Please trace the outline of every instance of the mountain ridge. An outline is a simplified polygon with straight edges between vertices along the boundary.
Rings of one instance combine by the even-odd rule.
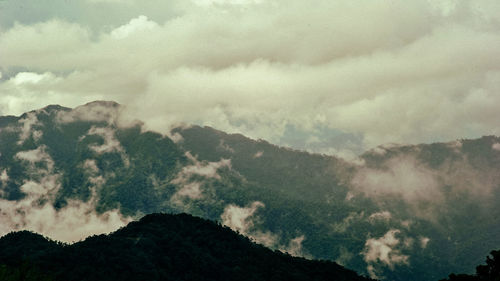
[[[117,120],[123,112],[113,103],[94,102],[69,110],[54,106],[48,111],[38,110],[0,123],[0,233],[23,228],[31,229],[63,241],[77,241],[88,235],[112,231],[145,214],[157,212],[178,213],[185,212],[221,223],[270,248],[288,251],[294,255],[337,261],[362,273],[394,280],[436,280],[454,272],[470,272],[491,249],[497,248],[499,228],[500,176],[500,153],[494,144],[500,143],[499,137],[484,137],[479,139],[417,145],[386,145],[365,153],[354,163],[331,156],[298,151],[277,146],[262,140],[253,140],[240,134],[228,134],[209,127],[185,126],[174,129],[170,136],[151,131],[144,131],[140,121],[123,128]]]
[[[0,119],[10,119],[9,122],[13,119],[19,120],[26,116],[27,113],[39,113],[43,111],[71,111],[78,108],[93,107],[125,108],[122,104],[111,100],[95,100],[73,108],[56,104],[51,104],[39,109],[35,109],[19,115],[6,115],[0,116]],[[492,135],[484,135],[476,138],[458,138],[454,140],[431,142],[427,142],[415,144],[395,143],[386,143],[367,149],[358,156],[361,156],[372,153],[378,149],[388,149],[408,147],[435,145],[448,145],[463,141],[471,141],[486,138],[493,138],[500,141],[500,136]],[[177,132],[195,127],[211,130],[217,132],[217,134],[221,134],[232,137],[251,140],[259,142],[263,141],[269,144],[285,149],[289,149],[296,152],[307,153],[317,155],[323,155],[343,159],[335,155],[329,154],[312,152],[288,146],[282,146],[275,144],[263,139],[254,139],[247,137],[241,133],[227,133],[207,125],[200,125],[191,124],[187,125],[174,126],[171,132]]]
[[[23,266],[29,271],[38,271],[40,275],[49,276],[56,280],[136,280],[333,280],[372,280],[363,277],[332,262],[307,260],[272,251],[252,242],[246,238],[221,225],[186,214],[169,215],[156,213],[147,215],[108,235],[91,236],[84,240],[73,244],[63,244],[48,240],[38,234],[27,232],[10,233],[0,239],[0,244],[3,250],[0,254],[0,264],[5,264],[12,268]]]

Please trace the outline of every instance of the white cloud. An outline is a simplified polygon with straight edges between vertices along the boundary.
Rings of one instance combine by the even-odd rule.
[[[64,89],[63,92],[56,91],[52,88],[65,80],[53,75],[47,75],[36,84],[30,83],[23,83],[19,84],[15,81],[17,76],[0,82],[0,88],[2,92],[0,107],[1,115],[8,114],[20,115],[34,108],[44,107],[49,104],[69,104],[73,106],[79,105],[86,102],[89,98],[94,99],[99,99],[99,95],[91,97],[87,95],[75,96],[65,94]]]
[[[224,167],[231,168],[231,159],[222,159],[217,162],[199,161],[193,156],[188,152],[185,154],[192,163],[192,164],[186,166],[182,168],[182,169],[176,178],[171,183],[180,183],[191,176],[194,175],[202,176],[208,178],[221,179],[217,172],[217,170]]]
[[[36,84],[40,82],[45,79],[50,79],[54,77],[51,73],[47,73],[41,74],[30,72],[19,72],[12,80],[12,81],[15,85],[28,84]]]
[[[361,168],[354,178],[352,182],[356,189],[374,198],[384,197],[388,195],[394,195],[399,196],[407,202],[411,204],[423,201],[437,202],[444,199],[439,189],[439,184],[436,172],[428,168],[424,165],[411,157],[405,157],[403,158],[396,158],[390,159],[386,165],[381,169]]]
[[[384,155],[375,167],[368,165],[360,166],[351,182],[350,196],[364,194],[377,202],[381,208],[386,208],[392,204],[401,200],[405,202],[411,215],[437,223],[439,217],[447,214],[442,211],[446,208],[453,208],[457,197],[467,200],[477,200],[483,202],[489,202],[500,178],[497,168],[486,164],[480,164],[472,162],[467,155],[461,151],[461,147],[455,142],[443,143],[444,148],[452,149],[452,154],[441,159],[440,165],[428,161],[429,147],[408,146],[396,148],[392,150],[388,146],[382,147],[384,154],[372,150],[370,153],[377,155]]]
[[[124,151],[123,147],[122,147],[120,142],[115,138],[115,130],[111,128],[103,127],[97,127],[93,126],[87,133],[87,135],[97,135],[102,137],[104,141],[102,145],[97,145],[93,144],[89,145],[89,148],[99,154],[106,153],[110,153],[114,152],[123,153]]]
[[[290,240],[288,245],[285,247],[280,248],[280,251],[285,252],[286,252],[291,255],[294,256],[304,257],[305,255],[304,250],[302,244],[305,239],[306,239],[304,235],[301,235],[297,237]]]
[[[256,201],[252,203],[249,207],[239,207],[235,205],[229,205],[225,208],[224,212],[221,216],[224,225],[228,226],[234,230],[244,234],[253,226],[253,222],[249,218],[256,212],[259,207],[264,207],[264,203]]]
[[[53,199],[53,196],[57,193],[61,186],[59,182],[59,175],[54,173],[54,162],[50,156],[46,151],[46,146],[42,145],[36,149],[27,151],[20,151],[14,156],[18,159],[29,163],[28,168],[29,177],[23,180],[23,184],[20,186],[20,190],[27,195],[25,199],[20,202],[12,202],[12,204],[17,204],[30,203],[36,200],[43,199],[48,200]],[[45,166],[36,165],[39,163],[45,163]]]
[[[458,140],[450,142],[448,144],[449,148],[450,147],[454,149],[455,149],[456,152],[460,152],[461,147],[462,149],[463,144],[461,140]]]
[[[88,178],[89,182],[93,184],[92,190],[91,191],[94,198],[97,196],[97,188],[101,187],[106,183],[106,179],[105,176],[101,175],[100,172],[101,172],[98,166],[97,167],[97,162],[93,159],[86,159],[83,163],[82,167],[83,167],[84,171]]]
[[[204,7],[174,1],[175,17],[161,19],[150,16],[142,8],[150,5],[136,2],[118,7],[139,11],[127,23],[117,22],[106,28],[91,30],[83,23],[54,20],[28,25],[17,24],[0,32],[0,46],[4,58],[0,63],[5,79],[0,82],[0,113],[17,114],[52,103],[74,106],[96,99],[114,100],[129,106],[129,111],[144,120],[151,129],[167,131],[177,122],[197,123],[277,142],[289,123],[310,131],[317,125],[363,135],[364,147],[369,148],[387,142],[421,142],[479,136],[485,134],[500,134],[498,103],[500,33],[496,22],[495,3],[488,1],[481,5],[459,0],[455,6],[433,1],[395,1],[383,4],[342,1],[319,1],[314,5],[300,1],[263,1],[257,5],[249,4],[257,1],[206,1]],[[27,69],[33,78],[49,72],[52,76],[35,83],[17,83],[4,72],[14,68]]]
[[[26,195],[23,199],[15,201],[0,199],[0,236],[12,231],[25,230],[23,229],[34,231],[60,241],[70,242],[80,240],[90,235],[111,232],[126,224],[131,218],[123,217],[118,210],[110,210],[100,214],[95,211],[96,201],[95,195],[87,202],[76,200],[69,200],[64,207],[57,209],[53,206],[55,197],[61,186],[61,175],[54,172],[54,163],[49,154],[45,152],[46,147],[42,146],[34,150],[18,152],[15,157],[29,163],[28,177],[20,188]],[[45,162],[47,166],[40,168],[36,163]]]
[[[421,237],[420,240],[420,246],[425,249],[427,246],[430,240],[430,238],[426,237]]]
[[[227,226],[243,235],[247,236],[256,242],[264,245],[268,247],[276,246],[278,238],[277,235],[270,232],[266,232],[255,229],[254,224],[253,217],[255,212],[260,208],[266,207],[263,203],[258,201],[254,201],[250,206],[246,207],[240,207],[236,205],[231,204],[226,206],[222,215],[221,214],[222,223]]]
[[[186,197],[192,200],[195,199],[200,199],[202,196],[202,192],[200,188],[201,184],[198,182],[193,182],[189,183],[183,184],[181,189],[177,191],[174,195],[174,200],[178,197]]]
[[[383,278],[379,276],[376,271],[375,267],[373,265],[369,264],[367,267],[367,271],[370,277],[374,279],[381,279]]]
[[[183,173],[188,174],[194,174],[204,176],[209,178],[213,178],[220,179],[220,177],[217,173],[217,170],[222,167],[230,167],[230,159],[222,159],[221,161],[217,162],[209,162],[205,165],[199,163],[199,162],[194,165],[187,166],[183,168]]]
[[[348,191],[345,198],[345,201],[349,201],[356,196],[355,195],[353,192],[349,191]]]
[[[9,177],[6,169],[5,169],[3,170],[2,171],[0,175],[0,181],[3,183],[1,184],[5,184],[7,181],[8,183]]]
[[[219,143],[219,144],[216,149],[218,149],[223,150],[227,152],[234,153],[235,151],[229,144],[225,143],[223,139],[221,139]]]
[[[500,151],[500,143],[495,143],[492,145],[492,149],[495,150]]]
[[[115,125],[119,124],[121,119],[121,113],[122,108],[117,104],[110,102],[99,101],[97,102],[92,102],[75,108],[69,111],[58,111],[57,116],[57,122],[64,124],[79,121],[104,122]]]
[[[61,186],[57,182],[58,177],[51,175],[50,176],[46,176],[39,180],[38,182],[30,180],[24,182],[20,189],[24,193],[32,197],[39,197],[50,194],[53,194],[59,190]]]
[[[357,4],[351,1],[319,1],[314,9],[299,1],[263,1],[258,5],[249,5],[252,1],[206,1],[202,8],[185,4],[177,17],[158,24],[144,16],[134,18],[128,23],[94,37],[84,25],[56,20],[30,25],[16,25],[2,33],[0,44],[5,58],[0,65],[4,68],[17,66],[49,73],[61,73],[53,84],[14,85],[7,80],[1,83],[3,112],[26,110],[49,103],[64,103],[73,107],[85,100],[103,98],[134,106],[152,127],[165,129],[172,123],[180,121],[210,124],[225,130],[242,132],[253,137],[277,140],[287,124],[295,124],[308,128],[317,123],[349,132],[362,132],[365,136],[365,146],[370,147],[386,142],[416,142],[500,133],[497,110],[499,70],[497,62],[500,37],[493,25],[492,9],[479,8],[461,1],[454,7],[429,1],[413,2],[396,1],[389,4]],[[18,94],[26,100],[28,96],[36,99],[24,103]],[[229,6],[244,6],[243,11]]]
[[[90,184],[91,182],[95,187],[99,187],[103,186],[106,182],[106,178],[104,176],[100,175],[98,176],[93,176],[89,177]],[[92,190],[93,193],[97,191],[93,190]]]
[[[394,229],[390,229],[384,236],[377,239],[373,238],[368,239],[365,244],[365,248],[363,252],[365,263],[366,261],[368,265],[367,269],[370,274],[372,278],[376,278],[374,264],[382,263],[389,267],[393,270],[395,265],[404,264],[408,264],[409,256],[402,254],[398,248],[396,247],[400,244],[400,240],[395,236],[401,231]]]
[[[121,157],[124,167],[130,167],[130,160],[127,155],[125,150],[122,146],[118,139],[115,137],[116,129],[109,127],[102,127],[92,126],[87,133],[87,135],[82,136],[79,140],[83,140],[86,136],[97,135],[103,138],[103,144],[96,144],[95,143],[89,144],[89,149],[90,149],[98,154],[109,153],[119,153]]]
[[[42,131],[38,130],[33,130],[32,126],[40,124],[39,123],[35,112],[31,112],[27,113],[26,117],[19,120],[18,123],[22,124],[21,131],[19,136],[19,140],[17,143],[18,145],[22,145],[30,136],[36,141],[40,139],[42,137],[43,133]]]
[[[213,179],[220,180],[221,178],[217,170],[224,167],[231,168],[231,163],[230,159],[222,159],[217,162],[199,161],[187,151],[186,155],[191,163],[183,168],[171,182],[171,183],[180,187],[177,191],[171,198],[171,202],[178,205],[184,205],[184,200],[198,200],[204,197],[202,188],[203,182],[200,182],[196,179],[192,179],[193,176],[200,176],[206,179]]]
[[[0,35],[0,45],[3,53],[2,66],[26,66],[30,67],[34,65],[42,67],[48,63],[52,65],[56,65],[62,62],[68,63],[66,60],[78,54],[89,42],[89,31],[78,24],[65,22],[60,20],[49,20],[49,21],[28,26],[26,25],[17,24]],[[33,73],[27,73],[20,76],[20,81],[40,82],[43,78]]]
[[[256,152],[253,156],[253,158],[258,158],[263,157],[261,156],[265,153],[263,151],[260,151]]]
[[[87,171],[92,174],[97,174],[100,170],[98,166],[97,165],[96,161],[93,159],[86,159],[83,164],[83,168]]]
[[[387,150],[383,147],[385,146],[378,146],[374,148],[369,151],[369,153],[377,155],[382,155],[386,154]]]
[[[340,158],[347,162],[351,163],[355,165],[363,165],[365,161],[361,158],[353,150],[349,149],[338,149],[330,147],[331,148],[323,149],[306,149],[306,151],[313,153],[317,153],[334,156],[338,158]]]
[[[176,132],[176,133],[171,134],[171,133],[168,134],[169,138],[175,143],[179,143],[183,141],[183,139],[182,135]]]
[[[368,218],[368,220],[372,223],[379,221],[389,221],[392,217],[391,213],[388,211],[380,211],[382,212],[378,212],[371,214]]]
[[[118,210],[113,210],[98,214],[95,211],[95,206],[91,204],[78,201],[69,201],[67,206],[60,209],[55,209],[50,202],[40,205],[33,205],[35,201],[26,199],[16,202],[0,199],[0,235],[3,235],[11,231],[26,230],[34,231],[59,241],[69,242],[78,241],[88,236],[96,234],[108,233],[114,231],[128,223],[132,219],[123,217]]]
[[[6,169],[4,169],[0,174],[0,197],[4,196],[5,192],[4,192],[3,188],[8,182],[9,181],[9,177]]]
[[[27,151],[21,151],[17,153],[16,153],[15,157],[18,159],[29,162],[33,167],[35,163],[40,162],[45,162],[48,171],[52,171],[53,167],[54,167],[54,163],[50,156],[46,151],[46,147],[47,146],[44,145],[40,146],[35,149]]]
[[[111,36],[117,39],[123,39],[137,32],[144,32],[158,27],[158,24],[154,22],[149,20],[146,16],[142,15],[138,17],[130,20],[130,22],[115,29],[111,31]]]

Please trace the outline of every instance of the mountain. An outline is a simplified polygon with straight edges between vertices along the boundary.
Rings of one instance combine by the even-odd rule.
[[[2,280],[16,280],[6,271],[15,272],[18,267],[33,275],[40,276],[46,280],[198,280],[343,280],[355,281],[372,280],[363,277],[332,262],[324,261],[313,261],[284,254],[278,251],[274,252],[225,227],[210,221],[184,214],[175,215],[161,214],[150,214],[108,235],[92,236],[80,242],[69,245],[48,240],[37,234],[25,231],[10,233],[0,239],[0,264],[4,264],[3,273],[0,266],[0,276],[4,275]]]
[[[176,131],[184,137],[181,146],[202,160],[211,161],[223,158],[230,159],[234,169],[253,184],[265,186],[290,201],[300,200],[304,206],[299,207],[304,213],[313,215],[307,220],[314,220],[315,231],[303,231],[306,237],[312,237],[313,241],[304,241],[314,256],[329,259],[333,258],[361,271],[370,266],[368,260],[375,259],[374,267],[384,265],[378,271],[389,280],[436,280],[451,270],[471,272],[489,250],[500,246],[500,210],[496,207],[500,202],[500,137],[486,136],[479,139],[415,145],[400,145],[392,144],[381,146],[366,152],[359,157],[363,164],[350,163],[334,157],[314,154],[273,146],[264,141],[255,141],[240,135],[232,135],[206,127],[193,126]],[[335,254],[321,252],[321,244],[337,250]],[[270,214],[272,224],[276,225],[286,220]],[[345,253],[351,254],[349,262],[341,260]],[[356,259],[356,253],[364,253],[363,259]],[[391,251],[386,258],[381,254],[384,250]],[[312,202],[316,205],[310,209],[306,202]],[[253,157],[256,152],[262,155],[258,158]],[[266,202],[272,208],[281,208]]]
[[[58,240],[78,241],[89,235],[114,231],[132,220],[154,212],[187,213],[222,223],[262,245],[298,256],[334,261],[373,278],[392,280],[440,280],[452,272],[471,273],[489,251],[500,245],[500,153],[500,138],[494,136],[432,144],[404,145],[389,144],[366,151],[354,162],[327,155],[314,154],[274,145],[264,140],[254,140],[238,134],[228,134],[210,127],[186,126],[175,128],[167,134],[149,131],[138,121],[128,121],[121,106],[112,102],[93,102],[73,109],[57,106],[50,106],[21,115],[0,117],[0,235],[15,230],[29,229]]]

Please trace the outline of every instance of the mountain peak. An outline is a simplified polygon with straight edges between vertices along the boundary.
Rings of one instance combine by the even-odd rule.
[[[84,104],[86,105],[82,105],[85,107],[90,106],[88,107],[99,106],[108,107],[112,108],[116,108],[121,106],[120,104],[114,101],[97,100]]]
[[[70,108],[55,104],[54,104],[46,106],[41,110],[43,110],[47,112],[60,111],[69,111],[72,109]]]
[[[22,269],[34,272],[34,269],[44,269],[39,274],[49,276],[54,280],[80,280],[81,276],[86,276],[86,280],[109,280],[295,280],[353,280],[366,281],[370,279],[358,276],[354,271],[348,270],[333,262],[315,261],[290,256],[250,242],[247,238],[211,221],[184,214],[173,215],[157,213],[145,216],[140,221],[132,223],[112,234],[89,237],[85,240],[71,245],[62,246],[38,236],[28,235],[24,233],[12,234],[8,237],[19,237],[19,239],[9,239],[8,243],[3,243],[7,237],[0,238],[0,245],[4,246],[0,255],[0,263],[16,269],[25,261]],[[32,250],[26,253],[18,250],[26,248],[27,241]]]

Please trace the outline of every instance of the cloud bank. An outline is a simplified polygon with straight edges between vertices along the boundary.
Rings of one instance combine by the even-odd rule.
[[[61,175],[54,170],[54,162],[46,150],[46,146],[41,146],[33,150],[17,152],[15,158],[26,165],[29,176],[23,183],[20,189],[25,195],[23,199],[12,201],[0,198],[0,236],[12,231],[29,230],[37,232],[59,241],[70,242],[78,241],[90,235],[111,232],[131,221],[131,218],[123,217],[118,210],[110,210],[100,214],[95,211],[96,201],[95,192],[91,192],[95,195],[87,202],[76,200],[68,200],[66,205],[60,208],[54,208],[55,197],[61,186]],[[83,165],[94,175],[98,172],[94,163],[90,160]],[[0,177],[2,185],[9,180],[8,173],[4,169]]]
[[[248,237],[257,243],[258,243],[271,248],[276,248],[293,256],[305,256],[310,257],[304,250],[301,243],[307,238],[303,235],[301,235],[289,240],[287,245],[280,244],[280,236],[269,231],[264,231],[259,229],[255,222],[259,219],[256,213],[260,208],[265,208],[265,205],[259,201],[255,201],[247,206],[243,207],[234,204],[230,204],[225,207],[224,211],[221,215],[222,223],[237,232]]]
[[[365,262],[368,264],[367,269],[371,277],[375,279],[381,278],[377,276],[376,271],[374,265],[380,262],[393,270],[395,265],[408,264],[409,256],[402,254],[398,247],[401,241],[395,236],[401,232],[396,229],[391,229],[383,237],[377,238],[371,238],[366,241],[365,245],[365,249],[363,253]]]
[[[17,114],[52,103],[73,107],[97,99],[114,100],[129,106],[130,113],[145,121],[149,128],[166,131],[173,124],[181,122],[211,125],[218,128],[280,143],[288,125],[292,125],[312,135],[324,135],[316,129],[322,128],[359,136],[360,146],[367,148],[388,142],[425,142],[500,133],[498,122],[500,114],[496,107],[500,102],[500,31],[498,19],[500,11],[497,1],[487,0],[479,3],[467,1],[394,1],[383,3],[372,3],[357,1],[316,1],[312,4],[300,1],[169,1],[168,5],[159,1],[77,1],[68,5],[77,5],[82,8],[82,16],[41,8],[34,22],[17,13],[19,22],[15,23],[16,10],[9,0],[5,7],[13,12],[0,28],[0,48],[2,52],[0,90],[0,114]],[[108,8],[109,15],[105,20],[92,17],[88,11]],[[339,145],[332,143],[331,153],[345,152],[346,143]]]
[[[218,170],[222,168],[231,168],[231,163],[230,159],[222,159],[217,162],[199,161],[187,151],[185,156],[190,160],[191,164],[184,166],[174,179],[169,182],[176,185],[177,185],[178,189],[170,199],[171,202],[179,206],[183,206],[186,198],[189,201],[202,199],[204,196],[202,186],[206,184],[205,181],[211,179],[220,180],[221,176],[218,174]]]

